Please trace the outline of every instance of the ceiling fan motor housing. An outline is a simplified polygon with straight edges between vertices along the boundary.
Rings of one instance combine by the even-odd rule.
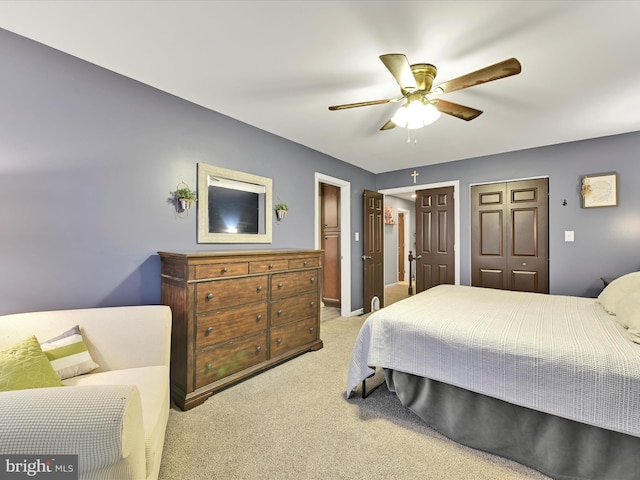
[[[415,78],[417,90],[425,94],[430,92],[435,78],[437,74],[437,68],[431,64],[421,63],[417,64],[411,65],[411,70]],[[411,92],[401,88],[403,95]]]

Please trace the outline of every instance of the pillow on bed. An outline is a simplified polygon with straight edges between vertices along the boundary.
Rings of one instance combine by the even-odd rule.
[[[624,327],[628,329],[627,332],[630,339],[636,343],[640,343],[640,292],[634,292],[624,297],[617,305],[617,309],[616,320]]]
[[[89,372],[100,366],[94,362],[87,348],[78,325],[71,329],[56,337],[48,340],[40,345],[42,349],[61,379],[73,377]]]
[[[630,293],[640,291],[640,272],[632,272],[613,280],[600,294],[597,299],[597,302],[601,304],[609,314],[616,315],[618,303]]]

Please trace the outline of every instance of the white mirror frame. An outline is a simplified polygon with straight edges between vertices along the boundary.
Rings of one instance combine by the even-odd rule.
[[[198,200],[197,204],[198,216],[198,243],[272,243],[272,179],[205,164],[198,162]],[[264,207],[264,233],[210,233],[209,228],[209,181],[211,177],[221,178],[249,184],[248,188],[255,185],[265,187],[264,204],[260,207]]]

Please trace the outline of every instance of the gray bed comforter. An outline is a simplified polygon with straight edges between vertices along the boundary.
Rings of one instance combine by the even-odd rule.
[[[347,384],[348,395],[379,366],[444,382],[518,405],[588,424],[640,437],[640,346],[630,341],[622,327],[593,299],[588,298],[506,291],[463,286],[441,285],[375,312],[363,324],[353,349]]]

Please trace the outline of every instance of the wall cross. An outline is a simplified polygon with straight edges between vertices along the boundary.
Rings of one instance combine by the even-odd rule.
[[[413,183],[416,184],[417,178],[417,176],[420,174],[414,170],[412,174],[411,175],[413,178]]]

